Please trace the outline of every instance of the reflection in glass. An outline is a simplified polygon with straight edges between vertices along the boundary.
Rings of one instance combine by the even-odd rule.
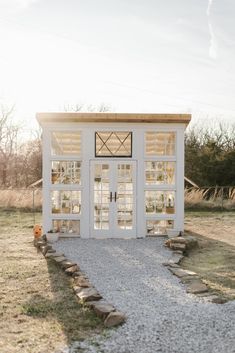
[[[166,235],[166,233],[167,229],[171,229],[174,228],[174,221],[172,220],[147,220],[146,225],[146,231],[147,236],[153,236],[162,235]]]
[[[51,154],[54,155],[74,155],[79,156],[81,153],[81,133],[76,131],[55,131],[51,133]]]
[[[95,135],[95,151],[96,157],[105,157],[110,156],[121,157],[125,156],[126,157],[131,157],[132,153],[132,133],[130,132],[121,131],[107,132],[104,131],[100,132],[96,132]]]
[[[81,162],[73,161],[52,161],[51,180],[52,184],[81,184]]]
[[[145,163],[145,167],[146,185],[151,185],[170,184],[175,184],[175,162],[155,161],[148,161],[146,162]]]
[[[51,191],[52,211],[52,213],[75,214],[80,214],[81,212],[81,191],[55,190]]]
[[[53,231],[56,232],[63,233],[80,235],[80,221],[78,220],[54,220],[52,221],[53,227]]]
[[[145,137],[146,144],[145,149],[145,153],[146,155],[157,156],[165,155],[167,156],[171,156],[175,154],[175,144],[176,140],[175,133],[173,132],[146,132]]]
[[[147,190],[149,191],[145,191],[145,202],[146,214],[151,215],[162,213],[165,214],[174,214],[175,212],[175,192],[173,191],[165,191],[151,190]]]
[[[118,228],[123,229],[133,229],[133,166],[128,163],[121,163],[116,167],[118,168],[117,173],[117,218]]]
[[[109,164],[97,164],[93,167],[95,168],[94,179],[94,229],[107,230],[109,229],[109,213],[110,199],[109,184],[110,180],[109,179]]]

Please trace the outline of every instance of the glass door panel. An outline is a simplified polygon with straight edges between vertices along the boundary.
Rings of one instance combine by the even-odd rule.
[[[110,194],[109,190],[110,186],[110,167],[108,163],[103,164],[95,164],[94,167],[93,193],[94,197],[93,201],[94,213],[94,229],[109,230],[109,224],[110,202]]]
[[[119,229],[132,230],[133,228],[133,211],[134,207],[133,198],[133,165],[129,163],[118,163],[117,166],[117,222],[117,226]]]

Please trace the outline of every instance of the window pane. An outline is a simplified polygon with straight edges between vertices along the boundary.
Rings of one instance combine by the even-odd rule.
[[[150,191],[145,191],[145,202],[146,214],[149,215],[153,215],[161,213],[164,214],[174,214],[175,212],[175,192],[173,191],[164,191],[148,190]]]
[[[175,140],[176,142],[175,133],[173,132],[148,132],[145,134],[145,138],[146,144],[145,151],[146,155],[157,156],[165,155],[169,155],[170,156],[175,154]]]
[[[51,133],[51,154],[54,155],[74,155],[79,156],[81,153],[81,134],[80,132],[66,131],[68,132],[60,131],[56,131]]]
[[[117,207],[117,224],[118,228],[123,229],[133,229],[133,211],[134,207],[133,192],[133,166],[128,163],[121,163],[117,165],[117,193],[116,197],[117,197],[116,201]]]
[[[146,185],[151,185],[170,184],[175,184],[175,162],[165,162],[147,161],[149,162],[145,162],[145,167]]]
[[[80,221],[78,220],[54,220],[52,221],[53,227],[53,231],[61,233],[73,234],[80,235]]]
[[[109,156],[120,157],[131,157],[132,155],[132,133],[130,132],[96,132],[95,135],[95,151],[96,157],[105,157]]]
[[[146,223],[146,232],[147,236],[153,236],[162,235],[166,235],[166,233],[167,229],[171,229],[174,228],[174,221],[172,220],[148,220]]]
[[[51,178],[52,185],[53,184],[81,184],[81,162],[73,161],[52,161]]]
[[[61,191],[57,190],[51,192],[52,208],[52,213],[75,214],[80,214],[81,212],[81,191]]]
[[[110,171],[109,168],[109,164],[99,164],[95,164],[94,183],[94,223],[93,225],[95,230],[99,229],[108,230],[109,228],[109,212],[110,202],[109,181],[110,183],[109,176]]]

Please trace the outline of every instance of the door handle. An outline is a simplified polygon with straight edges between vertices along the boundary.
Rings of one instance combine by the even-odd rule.
[[[114,199],[116,203],[117,200],[117,192],[115,192],[115,194]]]
[[[110,202],[112,202],[113,196],[112,197],[112,192],[110,192]]]

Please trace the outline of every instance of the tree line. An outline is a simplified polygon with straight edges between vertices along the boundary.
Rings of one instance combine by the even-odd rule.
[[[0,188],[24,188],[41,178],[42,172],[42,153],[41,134],[40,130],[31,131],[26,137],[24,133],[24,126],[15,123],[13,119],[14,111],[14,107],[0,106]]]
[[[201,122],[196,125],[192,125],[186,132],[185,137],[185,175],[201,187],[206,186],[235,186],[235,124],[227,124],[220,122],[212,121],[210,126]]]
[[[235,186],[235,124],[226,125],[219,123],[214,123],[210,126],[198,123],[190,126],[185,135],[185,176],[193,181],[200,186]],[[22,136],[23,127],[19,124],[14,123],[13,117],[14,113],[14,107],[8,108],[4,106],[0,106],[0,188],[23,188],[27,187],[36,181],[42,178],[42,153],[41,134],[40,130],[34,131],[26,138]],[[80,106],[75,111],[81,111]],[[103,109],[99,109],[99,111],[108,111]]]

